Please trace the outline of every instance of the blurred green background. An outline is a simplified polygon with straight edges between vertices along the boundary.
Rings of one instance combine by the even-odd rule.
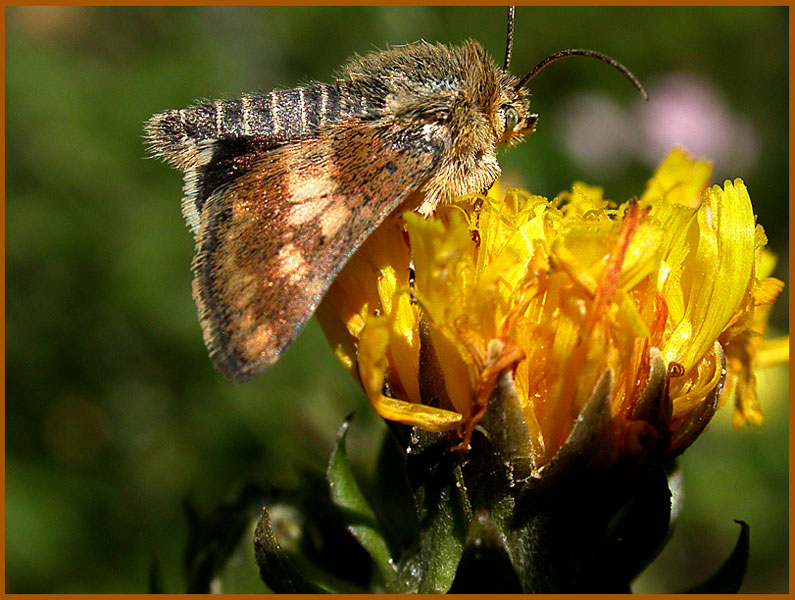
[[[145,155],[141,124],[153,113],[186,106],[195,100],[291,86],[310,79],[329,80],[350,54],[421,39],[451,43],[478,38],[501,65],[506,12],[500,8],[34,8],[8,7],[6,13],[6,586],[8,592],[145,592],[151,559],[159,559],[167,591],[183,591],[182,557],[187,529],[180,502],[190,496],[204,514],[249,480],[293,485],[298,467],[324,465],[339,421],[351,410],[358,410],[351,438],[357,467],[366,473],[383,430],[358,389],[334,360],[314,320],[273,370],[246,385],[227,384],[207,359],[190,294],[192,239],[180,216],[181,176]],[[607,197],[622,201],[639,192],[673,141],[716,160],[715,181],[742,176],[780,262],[775,275],[787,281],[788,167],[788,8],[518,8],[513,70],[521,75],[547,55],[570,46],[598,49],[622,60],[648,87],[653,100],[645,105],[624,79],[600,63],[579,59],[552,66],[533,82],[533,106],[541,116],[538,132],[502,159],[506,181],[551,197],[578,179],[605,186]],[[637,582],[636,591],[673,591],[700,581],[724,560],[739,532],[732,518],[751,523],[751,561],[744,592],[788,592],[788,370],[785,366],[760,374],[761,395],[767,417],[764,427],[735,433],[725,409],[683,459],[686,505],[673,539],[654,567]],[[788,331],[786,289],[773,313],[773,334]]]

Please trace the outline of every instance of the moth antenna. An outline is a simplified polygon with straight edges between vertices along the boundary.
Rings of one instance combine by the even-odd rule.
[[[569,49],[554,54],[548,57],[536,65],[517,85],[515,89],[519,90],[535,77],[540,71],[553,62],[565,58],[573,56],[582,56],[596,59],[609,65],[623,74],[634,86],[638,90],[645,100],[648,100],[648,95],[643,86],[633,73],[622,64],[614,59],[604,54],[595,51],[584,49]]]
[[[515,10],[515,6],[509,6],[508,9],[507,32],[505,57],[503,71],[507,72],[509,68],[512,55],[513,37]]]

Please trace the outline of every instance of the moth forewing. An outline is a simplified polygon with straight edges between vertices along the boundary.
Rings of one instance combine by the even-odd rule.
[[[273,364],[314,311],[334,277],[365,238],[386,217],[425,179],[437,160],[434,152],[416,148],[409,137],[395,145],[383,131],[355,120],[320,133],[318,138],[279,147],[269,152],[231,184],[212,195],[203,209],[194,264],[194,291],[206,344],[216,365],[230,380],[243,381]],[[367,168],[361,168],[354,157],[370,156]]]

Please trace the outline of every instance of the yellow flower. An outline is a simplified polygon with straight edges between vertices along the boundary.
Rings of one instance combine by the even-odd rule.
[[[669,452],[679,452],[701,432],[729,387],[736,396],[736,424],[761,422],[753,372],[769,307],[784,284],[767,276],[771,266],[762,251],[767,239],[755,220],[748,192],[741,179],[707,188],[711,166],[675,150],[662,164],[641,197],[617,207],[603,197],[601,189],[579,183],[552,201],[517,190],[494,187],[486,197],[461,199],[456,205],[441,206],[430,220],[409,212],[386,223],[361,247],[335,281],[317,314],[336,355],[362,386],[380,416],[430,431],[458,430],[465,445],[485,411],[499,374],[512,370],[516,394],[523,410],[534,464],[545,465],[562,446],[602,375],[612,372],[611,402],[617,453],[641,453],[648,442],[663,440]],[[657,365],[664,364],[665,432],[650,415],[649,382]]]

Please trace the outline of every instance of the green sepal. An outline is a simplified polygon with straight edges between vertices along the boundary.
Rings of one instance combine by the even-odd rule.
[[[384,585],[390,587],[395,577],[396,568],[384,536],[378,524],[375,514],[362,493],[354,477],[347,455],[345,441],[352,417],[350,414],[345,420],[338,431],[337,442],[331,456],[327,470],[327,478],[330,488],[331,500],[338,509],[343,521],[350,532],[373,559]]]
[[[521,586],[507,551],[504,535],[485,509],[476,512],[469,530],[463,554],[450,593],[521,593]]]
[[[735,520],[741,528],[737,542],[732,552],[724,563],[712,576],[702,583],[686,591],[685,593],[706,593],[715,594],[738,593],[746,573],[750,549],[750,528],[748,524],[739,520]]]

